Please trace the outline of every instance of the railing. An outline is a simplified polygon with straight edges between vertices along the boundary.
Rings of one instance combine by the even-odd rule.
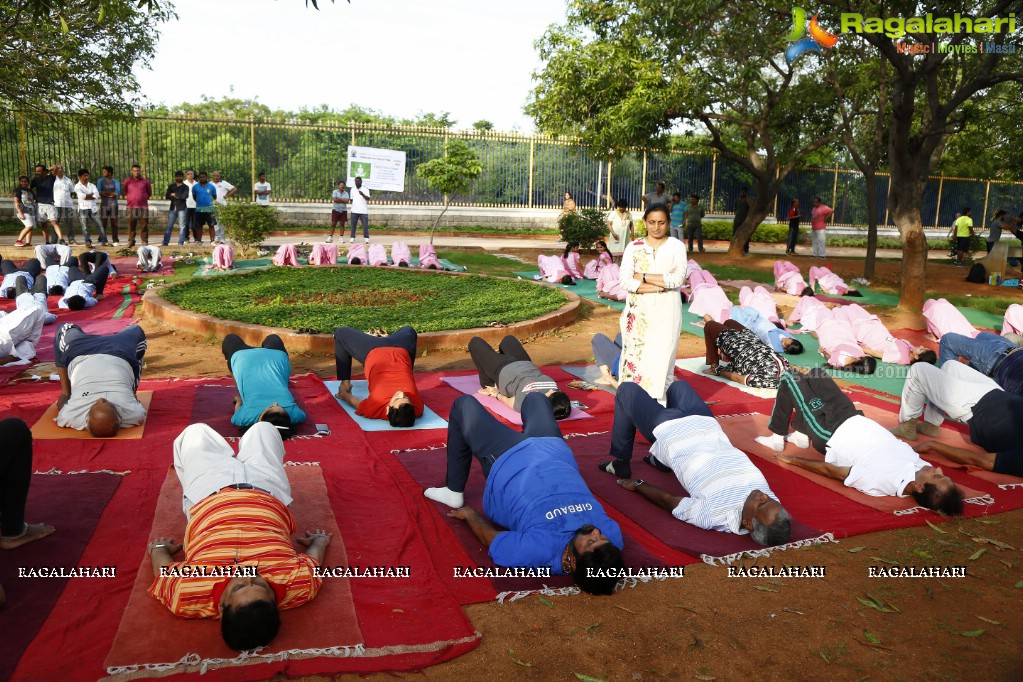
[[[392,205],[440,205],[444,199],[416,176],[417,165],[441,155],[447,138],[464,139],[480,156],[484,171],[466,194],[451,197],[452,205],[519,208],[561,208],[566,190],[572,194],[578,207],[607,207],[620,197],[637,209],[642,195],[660,181],[685,197],[697,193],[708,212],[732,213],[740,187],[753,187],[752,179],[741,167],[723,158],[685,151],[636,151],[607,164],[588,156],[586,148],[575,140],[513,133],[463,131],[382,124],[340,124],[282,121],[139,116],[125,119],[101,119],[85,115],[66,115],[46,119],[13,113],[0,118],[0,192],[11,193],[20,174],[30,175],[33,164],[61,162],[72,178],[78,168],[88,168],[95,180],[101,166],[112,165],[118,178],[128,177],[130,165],[138,162],[160,196],[176,170],[218,170],[246,197],[260,172],[266,172],[276,201],[325,203],[343,172],[348,145],[388,148],[407,152],[405,193],[375,192],[375,200]],[[790,173],[781,185],[773,211],[778,221],[785,221],[792,198],[799,198],[806,214],[815,195],[834,208],[833,225],[862,226],[868,221],[862,174],[835,166],[802,168]],[[983,226],[997,208],[1016,211],[1023,207],[1023,182],[933,176],[925,188],[923,218],[926,227],[948,226],[965,205],[972,207],[975,221]],[[893,225],[887,207],[890,176],[878,173],[878,223]]]

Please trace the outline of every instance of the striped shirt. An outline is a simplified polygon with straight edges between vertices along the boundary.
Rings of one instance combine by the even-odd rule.
[[[184,541],[185,561],[170,564],[165,568],[168,573],[185,572],[200,566],[258,566],[258,573],[276,588],[278,609],[294,608],[312,600],[320,588],[321,580],[312,574],[317,562],[306,554],[300,554],[293,548],[290,537],[295,531],[295,521],[289,510],[278,500],[269,494],[260,491],[226,489],[205,498],[192,507]],[[215,590],[230,579],[216,576],[190,576],[170,575],[156,578],[148,593],[167,606],[175,615],[191,618],[217,618],[219,614]]]
[[[746,386],[762,388],[778,388],[780,375],[788,369],[788,363],[763,342],[749,329],[735,330],[726,328],[718,335],[717,346],[729,359],[729,363],[723,366],[722,369],[744,375]]]
[[[689,416],[661,423],[652,431],[656,441],[651,448],[651,454],[659,461],[671,467],[679,481],[688,493],[672,512],[676,518],[704,529],[743,534],[749,532],[741,526],[743,506],[751,493],[757,489],[777,501],[765,478],[744,453],[732,446],[715,418],[703,416]]]

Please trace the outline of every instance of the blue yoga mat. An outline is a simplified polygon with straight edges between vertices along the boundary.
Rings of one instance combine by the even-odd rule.
[[[424,405],[424,412],[422,417],[418,418],[413,426],[405,428],[392,427],[385,419],[368,419],[356,414],[355,409],[347,403],[337,399],[335,395],[340,385],[340,381],[323,381],[330,394],[335,400],[356,423],[363,431],[370,432],[397,430],[402,431],[447,428],[448,422],[441,418],[428,407]],[[361,399],[368,397],[368,382],[364,380],[352,380],[352,395]]]

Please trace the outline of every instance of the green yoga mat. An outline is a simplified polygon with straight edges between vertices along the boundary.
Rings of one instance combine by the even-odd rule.
[[[624,302],[615,301],[601,298],[597,295],[596,288],[596,280],[581,279],[576,281],[576,285],[569,285],[555,284],[553,285],[597,303],[620,310],[624,310]],[[516,275],[524,279],[533,280],[535,276],[539,275],[539,271],[533,271],[529,272],[515,272]]]
[[[790,364],[805,368],[816,367],[825,367],[831,375],[837,379],[842,379],[851,383],[895,396],[900,396],[910,367],[903,365],[899,365],[878,361],[876,372],[872,375],[864,375],[849,371],[832,368],[826,364],[826,358],[819,354],[819,341],[808,333],[793,335],[804,347],[804,353],[797,355],[783,355]]]
[[[212,261],[212,257],[204,257],[199,261],[201,265],[193,273],[193,277],[200,277],[220,275],[225,273],[249,270],[263,269],[271,266],[271,258],[267,257],[252,259],[243,259],[234,261],[234,268],[231,270],[216,270],[211,268]]]

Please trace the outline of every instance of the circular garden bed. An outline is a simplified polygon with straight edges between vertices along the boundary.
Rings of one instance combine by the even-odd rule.
[[[381,328],[391,331],[407,324],[413,325],[420,333],[497,326],[533,319],[559,309],[566,304],[566,296],[559,290],[527,282],[468,275],[451,275],[396,269],[349,267],[327,268],[272,268],[236,275],[199,278],[161,290],[160,297],[184,309],[221,319],[257,325],[329,333],[336,327],[347,326],[365,330]]]

